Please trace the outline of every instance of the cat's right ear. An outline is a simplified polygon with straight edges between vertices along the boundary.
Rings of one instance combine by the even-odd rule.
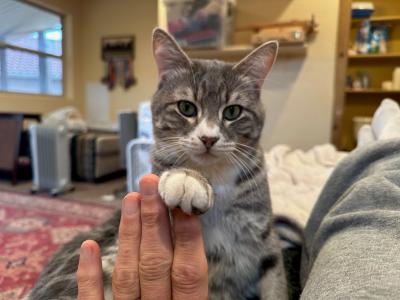
[[[270,71],[277,57],[279,45],[278,41],[271,41],[266,43],[265,43],[255,49],[243,59],[232,68],[239,72],[243,75],[247,76],[254,80],[261,89],[264,80]]]
[[[153,54],[155,59],[159,75],[159,79],[166,72],[180,68],[190,68],[191,62],[189,58],[183,51],[179,46],[172,36],[163,30],[159,28],[155,28],[153,32]]]

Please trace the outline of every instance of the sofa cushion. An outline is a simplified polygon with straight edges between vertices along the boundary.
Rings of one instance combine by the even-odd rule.
[[[116,135],[100,135],[96,137],[95,142],[95,148],[96,154],[101,155],[109,155],[118,154],[118,156],[120,152],[119,141],[119,137]]]

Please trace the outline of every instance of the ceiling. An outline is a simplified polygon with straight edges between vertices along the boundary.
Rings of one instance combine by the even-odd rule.
[[[61,17],[58,15],[25,3],[15,0],[0,0],[0,36],[6,36],[10,34],[18,34],[29,33],[37,31],[40,31],[52,28],[61,22]]]

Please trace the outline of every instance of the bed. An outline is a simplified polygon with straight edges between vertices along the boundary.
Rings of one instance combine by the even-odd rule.
[[[274,147],[269,151],[265,153],[266,165],[273,210],[275,215],[284,216],[296,221],[300,225],[304,228],[313,207],[325,183],[335,167],[343,158],[347,156],[346,152],[337,151],[333,145],[329,144],[314,146],[314,147],[307,151],[293,149],[287,145],[278,145]]]

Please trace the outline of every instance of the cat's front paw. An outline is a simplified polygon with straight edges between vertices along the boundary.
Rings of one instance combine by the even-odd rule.
[[[186,214],[199,213],[203,213],[213,206],[213,192],[211,187],[203,176],[193,170],[181,169],[177,169],[164,172],[161,176],[158,187],[160,195],[167,206],[171,209],[179,206]]]

